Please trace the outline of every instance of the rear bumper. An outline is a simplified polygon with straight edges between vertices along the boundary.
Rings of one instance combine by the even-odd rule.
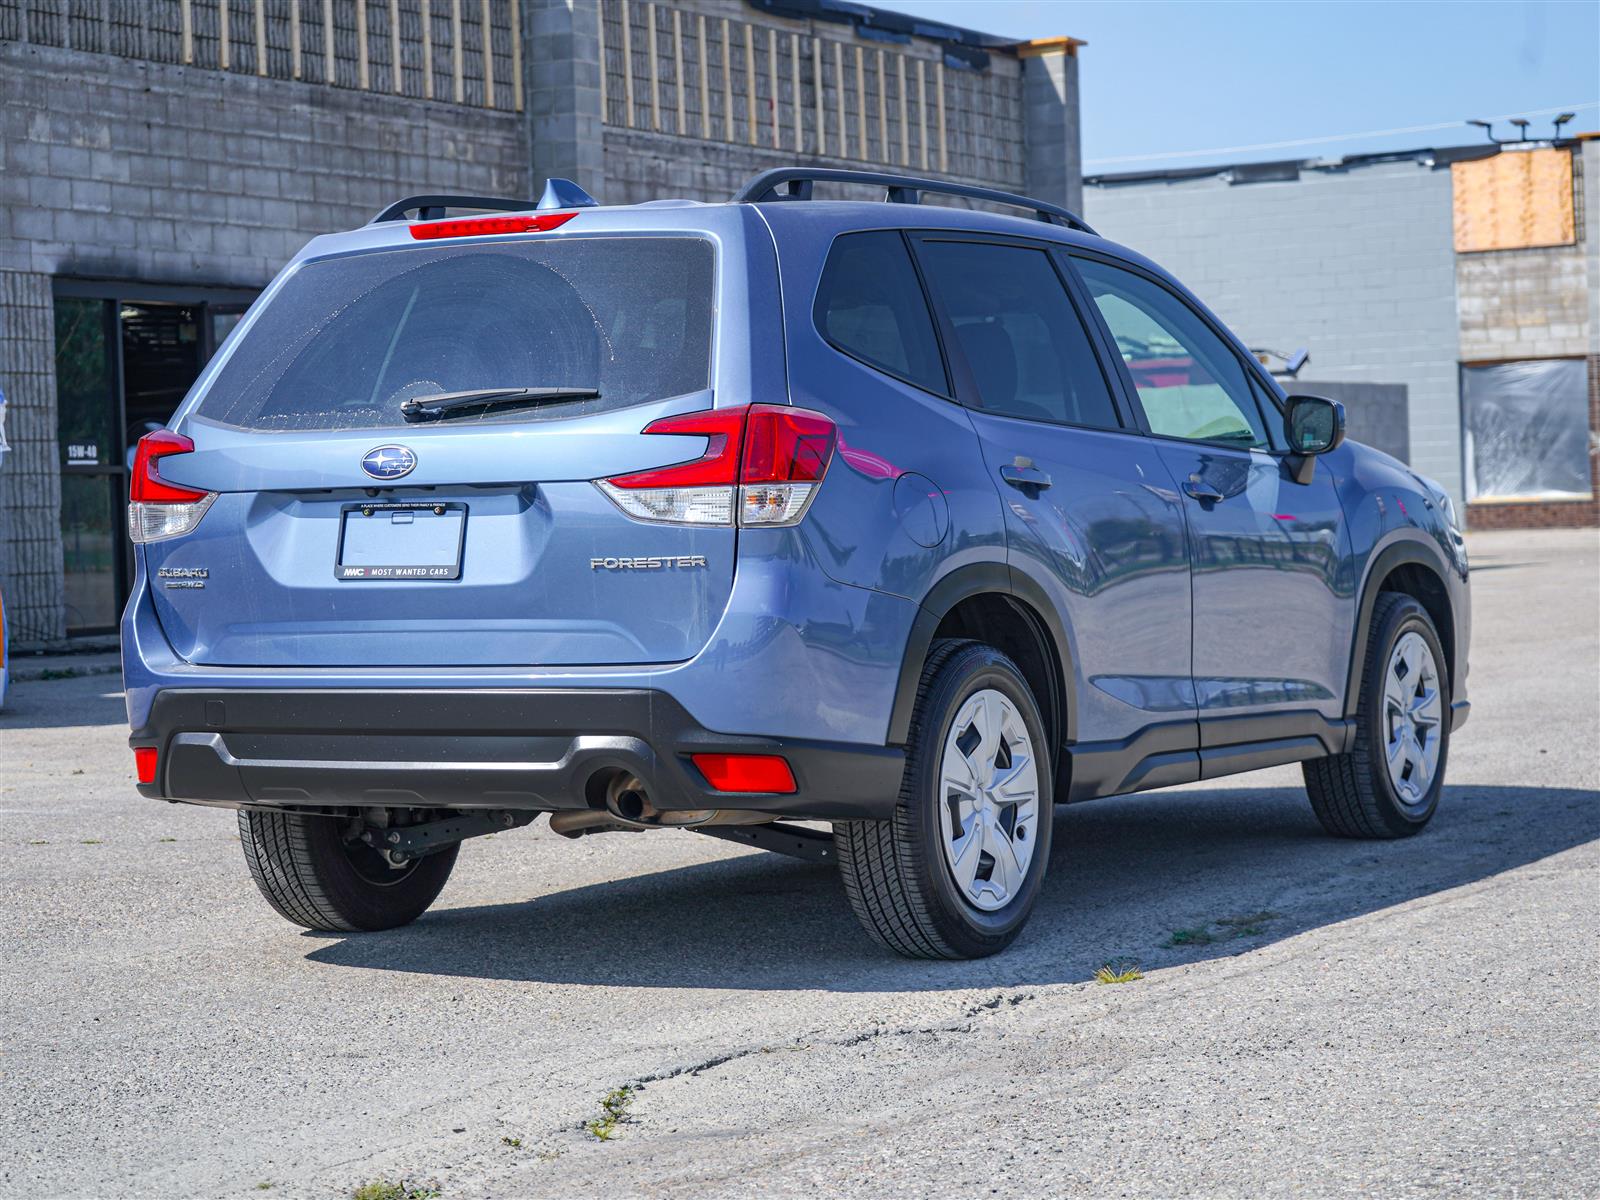
[[[130,746],[158,748],[158,780],[138,788],[146,797],[212,805],[308,809],[355,806],[535,810],[583,809],[591,777],[621,768],[648,784],[653,804],[664,810],[735,808],[800,819],[884,818],[892,814],[904,769],[902,750],[854,744],[720,734],[705,730],[667,693],[652,689],[253,689],[169,688],[157,692],[146,722],[130,736]],[[791,795],[715,792],[688,759],[699,752],[780,754],[789,761],[799,790]]]

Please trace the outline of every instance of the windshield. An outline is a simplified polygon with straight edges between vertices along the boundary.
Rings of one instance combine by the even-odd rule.
[[[234,427],[270,430],[336,430],[405,425],[400,404],[411,398],[488,389],[559,388],[600,395],[510,411],[489,411],[459,420],[527,421],[600,412],[704,389],[709,385],[714,287],[712,246],[700,238],[569,239],[390,250],[314,262],[298,269],[255,321],[203,397],[197,415]]]

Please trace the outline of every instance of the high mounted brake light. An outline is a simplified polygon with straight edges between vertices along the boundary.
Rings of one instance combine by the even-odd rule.
[[[410,224],[410,235],[416,240],[427,240],[500,234],[549,231],[557,228],[574,218],[577,213],[568,212],[531,215],[496,216],[443,220]]]
[[[838,436],[834,422],[820,413],[779,405],[752,405],[677,415],[653,422],[642,431],[647,434],[701,435],[707,439],[704,452],[696,459],[594,482],[626,514],[647,521],[705,525],[786,526],[800,522],[824,476]]]
[[[168,430],[159,430],[143,436],[138,443],[130,481],[129,536],[136,543],[149,543],[183,535],[191,531],[216,499],[216,494],[170,483],[160,476],[158,464],[160,459],[193,452],[194,445],[191,439]]]

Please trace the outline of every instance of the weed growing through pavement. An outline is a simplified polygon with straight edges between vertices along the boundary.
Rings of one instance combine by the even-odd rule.
[[[1120,984],[1135,981],[1145,977],[1137,964],[1124,960],[1118,960],[1104,965],[1097,970],[1094,977],[1098,984]]]
[[[501,1137],[501,1143],[513,1149],[521,1149],[523,1142],[520,1136],[507,1135]]]
[[[352,1200],[437,1200],[443,1193],[433,1184],[412,1183],[404,1180],[396,1182],[385,1179],[378,1179],[359,1186],[352,1192]]]
[[[627,1111],[634,1099],[634,1087],[624,1085],[611,1091],[600,1102],[601,1114],[585,1123],[584,1128],[591,1136],[601,1141],[611,1140],[615,1136],[618,1126],[627,1119]]]
[[[1268,909],[1251,913],[1220,918],[1200,927],[1174,930],[1163,946],[1170,948],[1207,945],[1219,940],[1262,936],[1266,931],[1266,924],[1280,915]],[[1213,929],[1221,930],[1214,934]]]

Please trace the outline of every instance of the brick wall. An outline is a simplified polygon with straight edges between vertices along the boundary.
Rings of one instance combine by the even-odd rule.
[[[1404,384],[1409,402],[1410,464],[1439,481],[1459,500],[1462,494],[1458,388],[1458,347],[1450,173],[1407,160],[1332,170],[1301,170],[1296,180],[1231,184],[1219,174],[1184,180],[1086,186],[1086,217],[1102,233],[1155,259],[1185,283],[1249,345],[1288,351],[1304,346],[1312,352],[1308,374],[1324,380]]]

